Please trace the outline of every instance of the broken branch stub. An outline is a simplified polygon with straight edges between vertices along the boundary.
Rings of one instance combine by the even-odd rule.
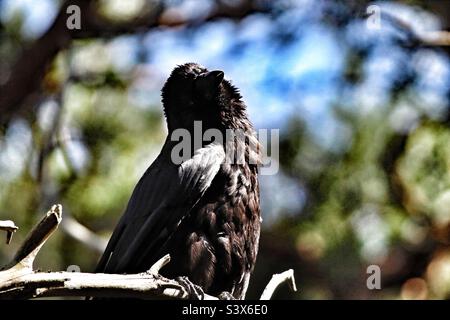
[[[12,239],[13,233],[17,231],[18,228],[13,221],[9,220],[0,220],[0,230],[6,231],[7,235],[6,240],[6,244],[8,244],[10,243]]]

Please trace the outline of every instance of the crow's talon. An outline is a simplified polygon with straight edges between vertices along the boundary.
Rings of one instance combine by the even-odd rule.
[[[226,291],[224,291],[220,293],[218,297],[220,301],[221,300],[236,300],[236,298],[230,293]]]
[[[140,274],[143,276],[151,276],[156,280],[160,280],[165,278],[163,276],[159,274],[155,274],[149,270],[146,271]]]
[[[185,276],[180,276],[182,277],[177,277],[176,279],[180,284],[184,286],[184,287],[188,293],[189,297],[189,299],[194,300],[204,300],[204,293],[203,289],[199,286],[193,283]]]

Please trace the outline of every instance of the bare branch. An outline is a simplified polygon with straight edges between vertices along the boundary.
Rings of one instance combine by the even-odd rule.
[[[167,254],[159,260],[150,268],[148,272],[151,274],[155,275],[159,274],[160,269],[161,269],[170,262],[170,256],[171,255]]]
[[[35,227],[31,232],[18,251],[12,262],[11,261],[10,266],[20,265],[21,268],[26,269],[32,270],[34,260],[37,254],[42,246],[45,242],[56,229],[60,222],[62,217],[62,205],[54,205],[47,213],[44,217]]]
[[[289,285],[293,291],[297,291],[294,275],[294,273],[292,269],[291,269],[279,274],[274,274],[264,290],[260,298],[260,300],[270,300],[273,294],[278,287],[278,286],[287,281]]]
[[[181,281],[168,279],[159,274],[160,270],[170,262],[170,256],[166,255],[157,261],[147,272],[136,274],[114,274],[92,273],[60,272],[39,272],[33,271],[33,262],[40,249],[60,223],[62,218],[62,205],[54,205],[51,209],[32,231],[19,250],[9,268],[0,272],[0,299],[24,299],[61,296],[78,296],[151,299],[159,298],[186,299],[192,299],[189,289],[186,284]],[[296,290],[293,271],[292,269],[280,274],[274,275],[261,296],[261,300],[266,300],[270,298],[277,287],[283,282],[289,280],[293,290]],[[203,300],[218,300],[218,298],[204,293]],[[6,223],[2,223],[2,229],[14,226],[10,222]]]
[[[382,14],[382,18],[387,21],[400,31],[404,32],[407,38],[411,43],[412,47],[420,46],[441,47],[445,47],[450,46],[450,32],[446,31],[424,31],[417,33],[409,22],[383,9]]]
[[[101,274],[66,272],[53,272],[49,273],[39,272],[34,272],[4,281],[1,276],[2,272],[0,273],[0,299],[26,299],[42,297],[69,296],[111,297],[120,298],[133,298],[146,299],[165,298],[188,299],[189,295],[184,286],[174,280],[167,279],[161,276],[152,274],[150,272],[139,274],[124,275],[116,274]],[[205,299],[211,300],[216,298],[205,294]]]
[[[72,217],[66,214],[64,219],[61,224],[61,228],[66,234],[79,241],[88,247],[96,251],[97,252],[102,253],[106,247],[107,243],[107,239],[104,238],[96,234],[87,228]]]
[[[7,123],[13,115],[22,113],[25,106],[31,110],[33,103],[23,103],[28,99],[37,95],[40,89],[41,81],[49,65],[58,52],[70,46],[73,39],[102,37],[107,38],[125,34],[144,32],[160,26],[166,26],[171,27],[183,25],[195,25],[202,21],[209,21],[220,18],[240,19],[254,12],[263,12],[264,10],[256,5],[257,1],[249,0],[240,1],[239,6],[228,6],[219,1],[212,11],[200,21],[191,17],[173,14],[173,10],[165,8],[161,0],[146,10],[139,16],[129,21],[113,21],[101,15],[98,9],[98,2],[93,0],[66,0],[62,5],[58,14],[50,28],[20,56],[14,65],[10,73],[10,77],[4,84],[0,85],[0,124]],[[66,25],[68,16],[66,10],[69,5],[78,5],[82,13],[80,30],[69,30]]]
[[[6,243],[7,244],[9,244],[11,242],[12,236],[15,231],[17,231],[18,227],[15,225],[13,221],[9,220],[4,220],[6,221],[0,220],[0,230],[3,230],[7,232]]]
[[[54,205],[51,209],[32,231],[18,251],[9,269],[0,272],[0,299],[24,299],[41,297],[62,296],[122,297],[148,299],[159,297],[185,299],[190,297],[188,290],[178,281],[167,279],[159,275],[159,270],[170,262],[170,256],[166,255],[155,263],[146,273],[126,275],[116,274],[99,274],[64,272],[52,272],[46,273],[33,271],[33,261],[40,249],[62,220],[62,205]],[[12,222],[2,222],[2,229],[16,228]],[[205,299],[212,300],[218,299],[209,295],[205,295]]]
[[[422,35],[422,41],[426,44],[430,45],[431,46],[442,46],[442,47],[446,46],[450,46],[450,32],[448,31],[434,31],[432,32],[428,32]]]

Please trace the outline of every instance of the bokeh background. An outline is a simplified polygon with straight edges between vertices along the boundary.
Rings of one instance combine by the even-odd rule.
[[[78,266],[84,272],[92,271],[138,179],[159,152],[166,133],[160,98],[160,89],[172,69],[178,64],[193,61],[212,69],[222,69],[241,91],[256,129],[280,129],[280,171],[276,175],[260,177],[263,224],[258,261],[247,298],[257,298],[272,274],[294,268],[299,291],[293,294],[286,286],[277,291],[275,298],[304,299],[450,299],[450,36],[450,1],[401,1],[391,2],[290,0],[196,0],[149,1],[145,0],[75,0],[66,2],[54,0],[0,0],[0,220],[13,219],[20,228],[10,245],[0,244],[0,264],[6,264],[30,229],[55,202],[63,205],[64,217],[62,226],[40,252],[35,266],[43,270],[64,270]],[[68,30],[66,8],[71,3],[81,7],[81,30]],[[367,267],[374,264],[381,267],[381,290],[370,290],[366,287]]]

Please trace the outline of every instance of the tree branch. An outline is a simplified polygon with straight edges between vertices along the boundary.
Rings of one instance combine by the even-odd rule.
[[[98,1],[90,0],[66,0],[61,7],[58,14],[50,28],[26,50],[21,55],[12,68],[9,79],[0,86],[0,125],[5,124],[15,115],[25,112],[33,108],[33,103],[23,103],[36,96],[39,91],[42,80],[48,67],[58,52],[70,46],[73,39],[102,37],[107,38],[125,34],[147,31],[160,26],[166,26],[171,27],[183,25],[194,25],[200,23],[198,19],[177,15],[173,10],[165,8],[162,0],[143,11],[141,15],[128,21],[113,21],[101,15],[98,9]],[[230,18],[239,19],[255,12],[264,12],[264,9],[257,6],[257,1],[249,0],[239,1],[239,6],[230,6],[218,1],[213,10],[205,17],[201,21],[209,21],[220,18]],[[66,11],[69,5],[77,5],[81,12],[81,30],[69,30],[66,25],[68,15]]]
[[[89,248],[101,254],[105,249],[108,241],[103,237],[96,234],[87,228],[79,222],[69,215],[66,215],[64,220],[62,221],[61,226],[62,231],[66,233],[66,234],[80,242]]]
[[[264,290],[260,298],[260,300],[270,300],[272,296],[275,291],[282,283],[287,282],[293,291],[297,291],[294,275],[294,273],[292,269],[291,269],[279,274],[274,274]]]
[[[437,31],[426,31],[419,34],[415,32],[413,27],[411,26],[409,22],[404,20],[396,15],[392,14],[385,10],[383,10],[381,15],[382,19],[383,19],[391,24],[400,31],[404,32],[406,36],[412,47],[422,46],[427,47],[446,47],[450,46],[450,32],[445,30]]]
[[[62,205],[54,205],[50,210],[31,232],[6,270],[0,272],[0,299],[24,299],[44,297],[67,296],[80,296],[152,299],[158,298],[185,299],[192,298],[185,284],[176,280],[168,279],[160,275],[159,271],[170,262],[170,256],[166,255],[159,260],[145,273],[133,274],[117,274],[62,272],[37,272],[33,270],[33,263],[36,256],[43,245],[56,229],[62,220]],[[286,280],[290,280],[295,291],[295,283],[292,269],[280,274],[274,275],[260,298],[265,300],[270,298],[277,287]],[[204,293],[204,300],[218,300],[218,298]],[[4,226],[10,226],[10,223],[5,223]]]
[[[11,265],[21,264],[22,267],[32,270],[34,260],[36,256],[40,249],[46,241],[56,229],[60,222],[62,217],[62,205],[54,205],[47,213],[44,217],[35,227],[24,242],[16,254],[16,255],[11,263]]]
[[[11,242],[12,236],[15,231],[17,231],[18,227],[15,225],[13,221],[9,220],[4,220],[6,221],[0,220],[0,230],[3,230],[7,232],[6,243],[7,244],[9,244]]]
[[[125,275],[115,274],[101,274],[66,272],[52,272],[48,273],[40,272],[35,272],[24,274],[18,277],[11,277],[9,274],[6,279],[0,271],[0,299],[24,299],[44,297],[67,296],[81,296],[148,299],[163,298],[189,299],[189,295],[185,288],[177,281],[164,278],[157,273],[162,266],[170,260],[168,255],[159,260],[147,273]],[[217,300],[217,298],[209,295],[205,295],[205,300]]]

